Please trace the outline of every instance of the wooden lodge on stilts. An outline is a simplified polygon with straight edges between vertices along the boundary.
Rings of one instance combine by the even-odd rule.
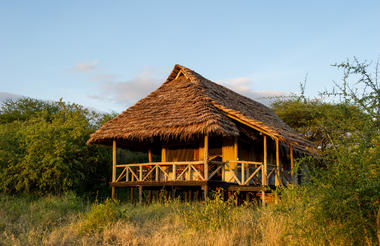
[[[167,80],[156,90],[102,126],[90,138],[88,143],[105,145],[113,147],[112,176],[112,197],[116,199],[116,187],[130,187],[132,200],[137,187],[140,203],[144,195],[148,200],[152,200],[152,191],[167,197],[169,191],[173,197],[180,192],[184,195],[186,200],[190,200],[208,197],[211,190],[223,189],[224,195],[228,196],[238,191],[240,197],[251,199],[259,197],[265,202],[265,193],[278,186],[299,182],[302,174],[294,171],[294,158],[301,155],[307,155],[313,152],[313,145],[298,135],[270,109],[264,105],[213,82],[185,67],[176,64]],[[116,156],[116,148],[147,153],[149,162],[145,163],[118,163]],[[152,155],[160,157],[161,162],[152,162]]]

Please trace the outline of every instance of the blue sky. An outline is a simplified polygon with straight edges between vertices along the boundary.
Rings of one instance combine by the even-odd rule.
[[[362,59],[375,60],[380,56],[380,1],[185,1],[39,1],[30,1],[3,1],[0,6],[0,93],[9,93],[49,100],[63,100],[78,103],[104,111],[121,111],[160,85],[166,78],[176,63],[189,67],[208,78],[254,98],[269,95],[279,95],[298,91],[299,83],[308,74],[306,93],[313,97],[320,91],[331,86],[333,80],[339,80],[341,76],[331,64],[356,56]]]

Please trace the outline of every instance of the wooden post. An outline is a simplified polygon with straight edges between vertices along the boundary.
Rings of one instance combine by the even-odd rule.
[[[150,151],[152,151],[151,147],[149,147],[148,152],[148,159],[150,164],[152,161],[152,152]]]
[[[294,167],[293,152],[293,146],[291,143],[290,148],[290,160],[291,164],[290,162],[291,166],[291,179],[294,186],[296,183],[296,179]]]
[[[244,184],[245,182],[245,164],[243,163],[241,163],[241,184]]]
[[[263,162],[262,177],[262,186],[266,186],[268,185],[267,178],[267,140],[266,135],[263,136],[264,148]]]
[[[225,165],[223,162],[222,167],[222,181],[225,181]]]
[[[152,190],[149,190],[148,193],[148,203],[151,204],[152,200]]]
[[[209,172],[208,167],[208,157],[209,159],[208,154],[209,154],[208,151],[208,135],[206,134],[204,138],[204,172],[205,180],[208,181]]]
[[[142,201],[142,186],[137,187],[139,188],[139,202],[141,205]]]
[[[267,140],[266,135],[263,136],[264,148],[264,156],[262,172],[262,184],[263,188],[267,186],[268,185],[267,176]],[[263,190],[261,191],[262,195],[262,200],[264,206],[266,202],[265,199],[265,191]]]
[[[173,181],[176,181],[176,164],[173,164]]]
[[[173,201],[176,197],[176,187],[172,187],[172,195],[171,193],[172,196]]]
[[[155,167],[156,168],[155,175],[155,181],[158,182],[159,180],[159,168],[157,164]]]
[[[166,148],[164,147],[162,147],[161,154],[161,162],[166,162]]]
[[[192,199],[192,190],[189,190],[188,193],[188,197],[190,203]]]
[[[156,202],[160,202],[160,196],[161,190],[157,190],[156,193]]]
[[[131,187],[131,193],[130,191],[131,199],[131,203],[134,203],[134,187]]]
[[[129,180],[129,168],[126,168],[126,182],[130,181]]]
[[[206,185],[203,187],[204,191],[204,200],[207,201],[208,195],[208,185]]]
[[[234,160],[238,160],[238,138],[237,135],[234,139]]]
[[[280,171],[279,154],[279,141],[280,140],[276,139],[276,169],[275,182],[275,186],[279,186],[280,182]]]
[[[139,181],[143,181],[143,169],[141,164],[139,167]]]
[[[162,146],[161,153],[161,162],[166,162],[167,158],[166,157],[167,150],[166,152],[166,147]],[[163,177],[163,181],[167,181],[168,177],[164,175]],[[158,168],[157,171],[158,172],[159,172]]]
[[[239,137],[235,136],[234,141],[234,146],[233,150],[234,152],[233,156],[233,160],[238,161],[238,138]],[[234,168],[235,169],[230,171],[235,172],[236,168],[237,170],[238,163],[236,163],[234,167]],[[231,165],[230,167],[232,168]]]
[[[112,182],[115,182],[116,180],[116,142],[117,141],[113,140],[113,150],[112,152],[113,156],[113,160],[112,165],[113,163],[112,170]],[[112,186],[112,199],[115,200],[116,198],[116,193],[115,188],[116,190],[115,186]]]
[[[195,200],[198,201],[199,201],[199,190],[196,190],[195,195]]]

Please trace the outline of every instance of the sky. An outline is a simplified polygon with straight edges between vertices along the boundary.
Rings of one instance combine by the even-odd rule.
[[[26,96],[46,100],[62,100],[79,104],[105,112],[121,112],[157,88],[165,81],[175,64],[181,64],[214,81],[252,98],[259,100],[267,96],[286,95],[299,92],[299,84],[307,75],[306,95],[313,97],[323,90],[331,88],[333,80],[339,81],[343,75],[330,65],[354,57],[364,60],[374,61],[380,57],[380,1],[211,1],[129,1],[105,0],[21,1],[2,1],[0,7],[0,96]]]

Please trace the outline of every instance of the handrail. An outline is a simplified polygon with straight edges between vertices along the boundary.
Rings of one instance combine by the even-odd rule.
[[[261,165],[264,163],[262,162],[246,161],[234,160],[230,160],[227,162],[232,163],[237,163],[246,164],[257,165]]]
[[[205,162],[203,161],[183,161],[181,162],[150,162],[146,163],[128,164],[119,164],[115,166],[118,167],[122,167],[145,166],[163,165],[180,165],[197,164],[202,164]]]

